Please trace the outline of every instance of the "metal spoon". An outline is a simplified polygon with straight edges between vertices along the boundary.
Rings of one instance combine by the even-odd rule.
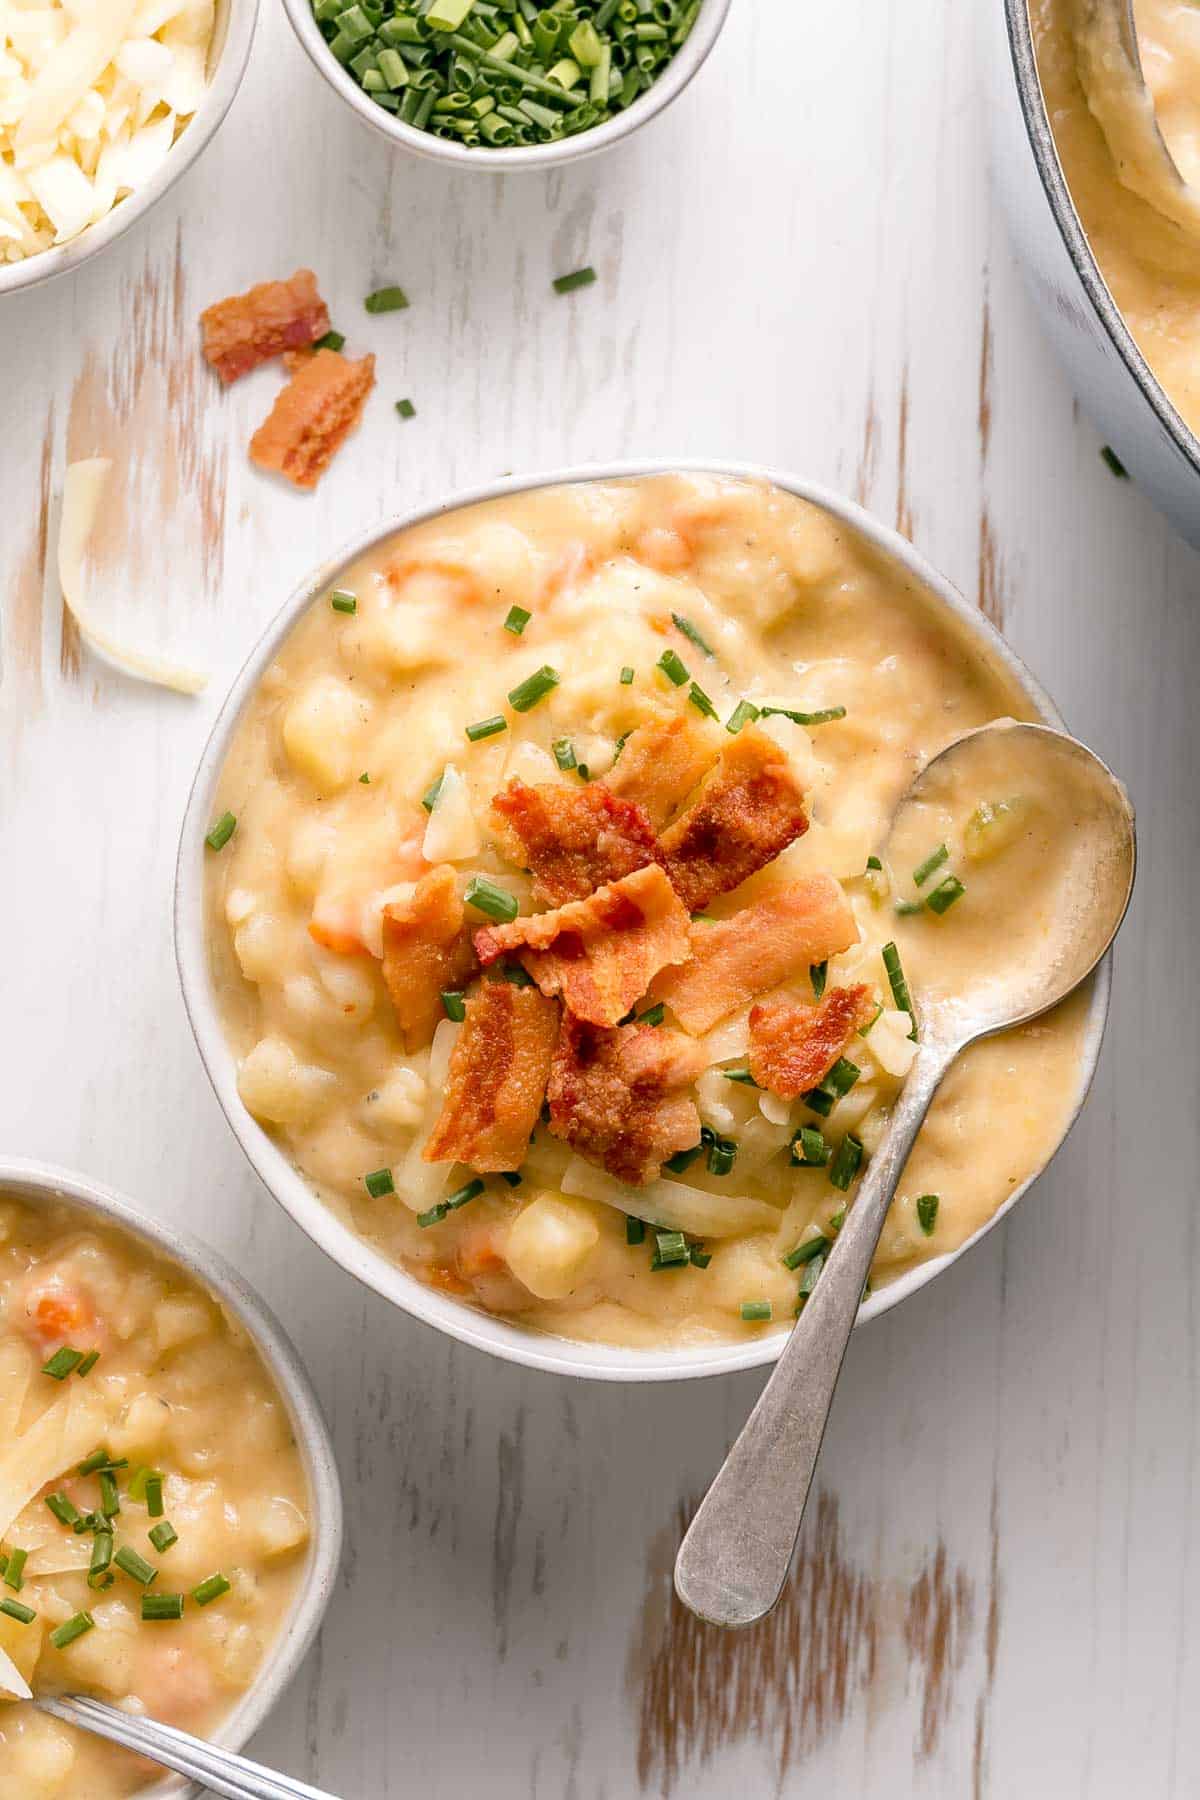
[[[138,1717],[86,1696],[37,1696],[33,1702],[43,1711],[107,1739],[185,1776],[229,1800],[338,1800],[334,1796],[297,1779],[274,1772],[241,1755],[199,1739],[176,1728],[148,1718]]]
[[[1088,105],[1105,136],[1121,182],[1160,213],[1193,234],[1200,233],[1200,191],[1191,185],[1178,167],[1159,126],[1154,101],[1146,83],[1140,53],[1133,0],[1078,0],[1076,34],[1078,70]]]
[[[1074,831],[1054,833],[1048,822],[1046,844],[1063,850],[1056,903],[1031,906],[1030,882],[1005,876],[1003,857],[992,864],[987,954],[972,980],[938,992],[938,934],[954,928],[953,917],[913,921],[923,976],[918,992],[920,1046],[883,1141],[872,1158],[827,1262],[756,1406],[697,1512],[678,1552],[674,1582],[680,1599],[701,1618],[723,1626],[751,1625],[773,1609],[786,1581],[837,1381],[883,1223],[917,1134],[940,1082],[961,1050],[974,1041],[1039,1016],[1075,990],[1106,952],[1126,912],[1136,870],[1134,816],[1126,791],[1101,761],[1076,740],[1042,726],[1008,722],[968,734],[931,761],[902,800],[892,821],[887,850],[911,847],[914,821],[935,816],[947,793],[995,794],[996,771],[1019,766],[1074,802]],[[900,918],[896,933],[903,954],[907,920]]]

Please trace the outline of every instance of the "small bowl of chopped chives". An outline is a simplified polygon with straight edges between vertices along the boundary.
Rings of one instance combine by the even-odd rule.
[[[625,138],[679,95],[707,58],[728,16],[730,0],[558,0],[541,8],[532,0],[283,0],[292,25],[315,66],[356,113],[394,142],[424,156],[452,164],[503,169],[544,167],[590,155]]]

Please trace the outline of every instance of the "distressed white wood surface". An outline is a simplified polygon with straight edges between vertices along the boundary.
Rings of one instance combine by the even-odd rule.
[[[348,1499],[349,1553],[320,1644],[257,1748],[349,1800],[434,1796],[726,1796],[742,1790],[868,1796],[1184,1796],[1200,1784],[1195,1187],[1198,1141],[1194,923],[1200,860],[1196,680],[1200,565],[1133,490],[1112,480],[1039,334],[988,190],[973,7],[852,0],[740,0],[711,64],[675,108],[628,148],[551,177],[457,176],[396,156],[349,117],[311,71],[268,0],[245,87],[210,152],[151,218],[80,276],[0,303],[0,585],[5,611],[0,715],[1,1143],[86,1169],[222,1246],[276,1304],[312,1367],[336,1434]],[[776,462],[856,493],[990,608],[1083,733],[1127,776],[1141,810],[1143,882],[1121,946],[1109,1039],[1091,1104],[1061,1158],[1005,1230],[851,1347],[795,1586],[771,1626],[736,1640],[701,1634],[667,1603],[678,1525],[754,1396],[755,1377],[624,1393],[492,1364],[396,1314],[322,1259],[254,1182],[216,1109],[187,1032],[170,953],[169,879],[188,778],[227,679],[294,581],[335,544],[393,510],[500,471],[632,453],[707,453]],[[310,500],[253,473],[243,448],[278,379],[265,371],[224,395],[198,365],[195,315],[210,298],[311,263],[353,350],[374,348],[381,380],[366,426]],[[213,666],[210,693],[192,703],[127,684],[66,642],[42,539],[68,449],[116,456],[127,492],[105,540],[106,588],[140,622]],[[371,321],[360,296],[385,279],[404,283],[412,310]],[[550,278],[590,260],[600,284],[568,300],[551,294]],[[419,415],[401,425],[389,403],[406,393]]]

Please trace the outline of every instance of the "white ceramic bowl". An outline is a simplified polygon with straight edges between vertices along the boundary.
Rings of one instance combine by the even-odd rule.
[[[318,1630],[333,1589],[340,1558],[343,1527],[342,1498],[332,1445],[317,1398],[295,1349],[267,1305],[223,1259],[207,1247],[142,1214],[112,1190],[79,1174],[40,1162],[0,1155],[0,1194],[10,1193],[32,1204],[61,1198],[127,1231],[179,1265],[217,1297],[247,1330],[285,1402],[308,1482],[312,1512],[309,1549],[289,1615],[258,1677],[225,1719],[213,1741],[239,1750],[260,1726],[296,1672]],[[141,1792],[141,1800],[199,1800],[209,1790],[175,1776]]]
[[[588,131],[545,145],[498,147],[468,147],[405,124],[372,101],[330,51],[313,15],[311,0],[283,0],[291,25],[314,65],[338,95],[367,123],[396,145],[430,159],[455,167],[473,167],[497,173],[545,168],[590,156],[623,140],[653,118],[684,90],[709,55],[726,21],[731,0],[705,0],[688,38],[651,87],[616,117]]]
[[[0,263],[0,297],[76,269],[119,237],[144,215],[190,167],[214,134],[225,116],[244,75],[258,13],[258,0],[217,0],[215,25],[209,65],[209,83],[202,102],[151,179],[121,201],[106,216],[69,241],[14,263]]]
[[[991,38],[988,50],[994,178],[1043,323],[1085,407],[1130,474],[1190,542],[1200,548],[1200,442],[1186,424],[1148,366],[1111,295],[1090,248],[1063,175],[1037,72],[1028,0],[990,0],[983,13]]]
[[[828,510],[902,567],[954,616],[986,653],[1004,664],[1042,720],[1061,729],[1064,723],[1049,698],[987,620],[920,556],[907,541],[846,499],[781,471],[752,465],[689,459],[668,459],[566,469],[548,474],[499,480],[388,521],[351,543],[304,581],[273,621],[238,676],[211,733],[197,773],[184,820],[176,874],[175,945],[185,1004],[203,1062],[236,1137],[267,1187],[310,1237],[340,1265],[405,1311],[480,1349],[542,1370],[615,1381],[667,1380],[730,1372],[773,1362],[785,1338],[782,1333],[742,1343],[682,1349],[642,1350],[542,1336],[472,1308],[423,1284],[360,1238],[317,1197],[271,1136],[248,1112],[237,1091],[237,1068],[214,1000],[204,919],[204,835],[210,828],[218,778],[244,708],[293,625],[345,567],[400,530],[457,508],[543,486],[641,476],[673,470],[713,472],[764,480]],[[1028,1182],[1014,1190],[985,1225],[957,1251],[923,1263],[871,1296],[860,1310],[859,1323],[879,1316],[922,1287],[1001,1221],[1027,1188]],[[1108,1006],[1110,971],[1107,959],[1097,972],[1085,1034],[1074,1120],[1083,1104],[1097,1062]]]

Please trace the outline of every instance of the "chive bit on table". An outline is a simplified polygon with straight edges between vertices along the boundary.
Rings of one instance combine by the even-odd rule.
[[[315,352],[325,348],[335,352],[340,352],[344,347],[346,340],[343,334],[332,329],[313,342],[312,348]]]
[[[397,285],[383,287],[366,296],[364,300],[365,310],[370,314],[380,314],[409,308],[409,302],[404,290]]]
[[[399,399],[395,403],[395,411],[401,419],[406,420],[413,418],[416,414],[415,404],[408,397]]]
[[[590,285],[597,280],[595,272],[591,266],[586,266],[556,278],[552,284],[556,294],[566,294]]]

